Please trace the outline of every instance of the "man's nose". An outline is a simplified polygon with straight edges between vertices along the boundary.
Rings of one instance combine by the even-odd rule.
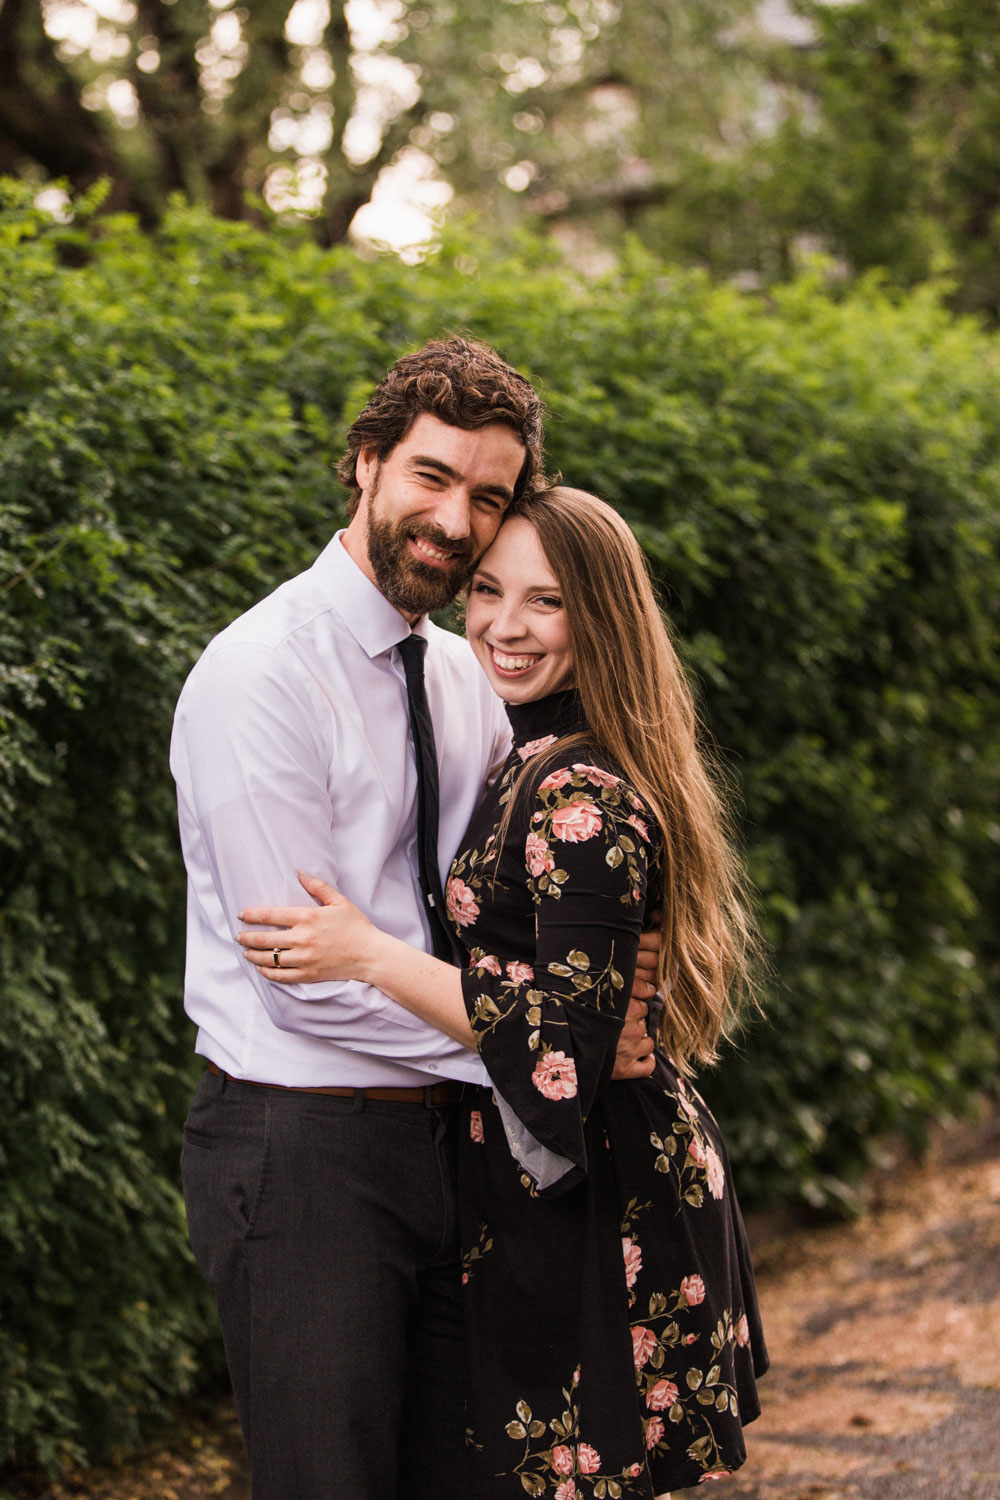
[[[467,491],[457,485],[439,494],[434,510],[434,521],[444,535],[453,540],[463,540],[471,534],[471,502]]]

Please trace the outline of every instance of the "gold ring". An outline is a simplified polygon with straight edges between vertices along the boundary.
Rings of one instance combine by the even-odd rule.
[[[273,967],[279,968],[282,966],[279,957],[281,950],[276,947],[273,950]]]

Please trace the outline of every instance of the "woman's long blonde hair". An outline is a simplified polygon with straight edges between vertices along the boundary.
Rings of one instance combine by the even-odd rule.
[[[588,493],[561,485],[523,497],[514,510],[532,525],[561,588],[574,657],[574,679],[591,732],[643,796],[662,833],[662,936],[659,977],[664,1002],[659,1037],[682,1073],[716,1059],[719,1040],[732,1032],[740,1002],[754,997],[759,946],[744,871],[732,839],[727,812],[713,782],[720,779],[703,747],[692,694],[653,590],[645,558],[628,525],[609,504]]]

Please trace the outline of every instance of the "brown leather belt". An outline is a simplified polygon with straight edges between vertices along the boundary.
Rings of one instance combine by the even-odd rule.
[[[286,1085],[236,1078],[226,1073],[210,1060],[206,1060],[207,1069],[211,1074],[248,1086],[348,1098],[354,1098],[359,1095],[365,1099],[383,1102],[405,1102],[422,1104],[429,1108],[457,1102],[462,1094],[462,1084],[457,1081],[446,1081],[425,1087],[378,1087],[354,1088],[347,1086],[304,1086]]]

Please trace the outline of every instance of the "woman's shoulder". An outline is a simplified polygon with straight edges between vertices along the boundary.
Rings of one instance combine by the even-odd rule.
[[[536,752],[530,776],[531,798],[536,808],[560,806],[586,802],[627,821],[634,819],[641,821],[640,836],[648,842],[657,841],[656,825],[647,801],[615,758],[593,738],[578,739],[567,745],[556,745],[549,751]]]

